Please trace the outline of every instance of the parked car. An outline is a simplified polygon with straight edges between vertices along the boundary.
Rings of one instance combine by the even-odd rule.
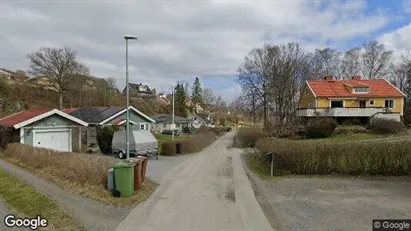
[[[131,157],[140,155],[145,156],[155,156],[158,160],[158,142],[157,140],[150,131],[142,130],[133,130],[135,131],[130,131],[129,136],[129,143],[130,155]],[[118,131],[114,133],[112,143],[112,148],[113,154],[117,154],[120,159],[126,158],[126,131]]]
[[[163,129],[162,134],[167,135],[172,135],[173,130],[169,129],[171,130],[166,129],[168,130],[164,130]],[[179,136],[180,135],[180,131],[175,129],[174,132],[174,134],[175,136]]]

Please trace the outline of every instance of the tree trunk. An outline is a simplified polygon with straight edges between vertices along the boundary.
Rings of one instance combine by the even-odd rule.
[[[59,109],[62,110],[63,108],[63,92],[61,91],[59,91]]]

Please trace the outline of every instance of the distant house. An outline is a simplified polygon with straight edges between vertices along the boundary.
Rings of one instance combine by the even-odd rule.
[[[0,68],[0,78],[4,79],[7,83],[12,84],[20,84],[24,82],[28,77],[26,75],[23,71],[19,71],[15,72],[2,68]]]
[[[325,76],[324,80],[314,81],[307,81],[305,86],[304,91],[299,103],[299,107],[296,115],[302,118],[307,118],[315,116],[319,116],[332,117],[340,121],[348,118],[350,119],[354,118],[362,120],[366,120],[374,118],[385,118],[400,121],[400,118],[403,114],[403,107],[405,94],[389,82],[383,79],[364,80],[359,76],[353,76],[351,80],[334,80],[332,76]]]
[[[172,129],[172,115],[170,114],[156,114],[150,117],[154,120],[155,120],[155,124],[153,127],[153,131],[160,132],[164,130],[167,130]],[[185,127],[189,128],[190,130],[191,126],[191,122],[190,119],[183,117],[178,116],[174,116],[174,122],[176,125],[176,129],[182,132]]]
[[[162,105],[170,105],[170,100],[165,94],[161,93],[157,95],[157,102]]]
[[[83,133],[83,139],[87,145],[87,147],[92,147],[97,145],[97,141],[96,137],[97,133],[97,128],[104,126],[112,125],[119,126],[120,129],[125,129],[126,123],[126,107],[89,107],[87,108],[73,108],[63,109],[63,111],[72,116],[82,120],[86,122],[90,125]],[[152,126],[155,122],[155,121],[146,115],[130,105],[129,109],[131,130],[151,130]]]
[[[205,111],[203,107],[198,103],[195,103],[190,100],[186,102],[186,106],[192,108],[193,108],[194,112],[197,113],[203,113]]]
[[[152,90],[146,85],[144,85],[140,83],[139,84],[129,83],[124,89],[122,93],[124,94],[122,95],[126,95],[127,87],[129,88],[129,91],[130,97],[153,97],[154,95]]]
[[[198,114],[192,113],[194,114],[190,114],[188,117],[190,120],[192,124],[192,127],[197,129],[201,127],[203,125],[207,127],[213,127],[213,121],[210,115],[211,114],[199,113]]]
[[[58,91],[58,87],[54,81],[49,77],[45,76],[39,76],[31,78],[30,78],[26,80],[26,83],[32,85],[30,86],[40,87],[44,89],[55,91]]]
[[[80,89],[85,90],[96,90],[101,89],[105,90],[108,89],[108,84],[106,80],[105,79],[82,75],[76,75],[71,77],[69,87],[72,88]],[[28,83],[34,85],[32,86],[37,86],[50,90],[57,91],[58,87],[54,80],[52,78],[45,76],[40,76],[32,78],[31,78],[25,81]]]
[[[69,152],[81,150],[81,144],[80,139],[81,135],[81,131],[80,127],[88,127],[87,123],[83,121],[56,109],[51,110],[49,109],[43,109],[39,110],[32,110],[22,111],[17,113],[0,119],[0,126],[7,128],[10,136],[9,141],[14,142],[19,142],[23,144],[38,147],[51,149],[59,151]]]

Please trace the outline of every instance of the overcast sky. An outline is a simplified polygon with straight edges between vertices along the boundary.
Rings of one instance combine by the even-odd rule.
[[[384,43],[398,55],[407,48],[411,48],[411,0],[335,1],[307,1],[297,0],[247,1],[243,0],[231,1],[160,1],[152,0],[142,1],[48,0],[38,1],[0,0],[0,67],[12,70],[27,70],[28,66],[27,54],[36,51],[43,46],[68,46],[78,51],[78,59],[90,68],[92,75],[99,77],[114,77],[119,88],[123,88],[125,84],[125,47],[124,34],[130,34],[138,37],[138,41],[129,41],[129,54],[130,82],[142,83],[161,90],[169,89],[173,81],[182,80],[192,82],[195,76],[199,76],[203,85],[212,89],[229,101],[240,94],[241,89],[234,81],[237,69],[244,57],[252,48],[268,42],[276,44],[291,41],[299,41],[308,51],[328,46],[342,50],[361,44],[370,39],[376,39]]]

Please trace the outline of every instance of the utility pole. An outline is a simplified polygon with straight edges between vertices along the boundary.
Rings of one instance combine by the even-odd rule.
[[[174,131],[175,127],[174,129],[175,125],[174,123],[175,117],[174,119],[175,115],[174,117],[175,112],[174,109],[175,111],[174,106],[174,94],[175,94],[174,90],[175,92],[174,87],[174,83],[173,81],[172,88],[172,140],[174,140]]]
[[[130,120],[129,115],[129,81],[128,62],[128,41],[129,39],[133,40],[137,40],[137,38],[133,36],[125,35],[124,38],[126,41],[126,102],[127,100],[126,105],[126,159],[129,159],[130,155],[129,140],[129,128],[130,130],[129,124]]]

